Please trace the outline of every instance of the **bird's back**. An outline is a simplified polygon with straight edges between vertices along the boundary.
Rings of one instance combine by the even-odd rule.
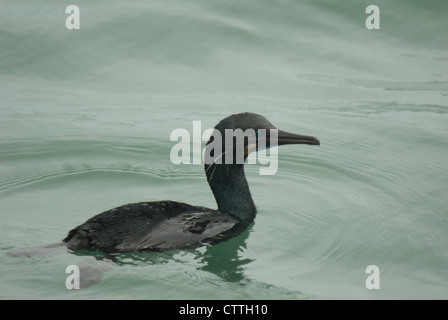
[[[240,221],[232,216],[208,208],[193,206],[181,202],[165,201],[145,202],[124,205],[101,213],[93,217],[69,232],[68,236],[64,239],[69,249],[76,250],[86,249],[109,252],[148,251],[159,251],[186,248],[192,248],[207,244],[213,244],[226,239],[232,234],[232,230],[237,228]]]

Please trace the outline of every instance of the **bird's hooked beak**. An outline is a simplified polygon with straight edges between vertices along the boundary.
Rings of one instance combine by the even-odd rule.
[[[270,148],[271,147],[284,145],[291,144],[299,144],[320,145],[320,141],[316,137],[296,134],[280,130],[277,130],[277,139],[276,143],[270,138],[276,138],[271,136],[271,135],[267,129],[268,134],[261,136],[257,136],[257,144],[248,144],[246,151],[246,155],[251,152]]]
[[[280,130],[278,130],[278,145],[295,144],[303,144],[316,145],[320,145],[320,141],[315,137],[311,136],[301,135],[287,132]]]

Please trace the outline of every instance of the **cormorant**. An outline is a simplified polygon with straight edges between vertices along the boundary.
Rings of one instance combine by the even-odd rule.
[[[252,198],[244,172],[244,162],[233,161],[224,161],[224,155],[228,150],[224,148],[224,152],[220,154],[219,149],[209,150],[217,136],[213,133],[206,146],[206,151],[213,157],[213,161],[206,161],[205,168],[207,180],[214,195],[218,206],[217,210],[171,201],[143,202],[125,205],[106,211],[95,216],[70,231],[64,241],[70,250],[95,250],[111,253],[138,251],[159,251],[177,249],[193,248],[205,245],[211,245],[228,239],[241,233],[252,223],[256,214],[256,208]],[[218,123],[215,127],[214,133],[221,134],[222,138],[222,147],[226,146],[225,135],[226,129],[241,130],[253,129],[256,133],[256,145],[248,143],[250,139],[244,139],[244,160],[246,160],[250,152],[258,150],[260,146],[267,148],[271,147],[270,138],[271,129],[278,129],[261,115],[250,113],[241,113],[229,116]],[[319,140],[314,137],[294,134],[278,130],[277,145],[292,144],[301,144],[320,145]],[[232,160],[236,159],[236,151]],[[223,161],[216,161],[219,157]]]

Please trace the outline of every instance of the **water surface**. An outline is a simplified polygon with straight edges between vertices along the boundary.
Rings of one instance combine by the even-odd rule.
[[[0,13],[0,284],[0,299],[411,299],[448,299],[448,174],[445,167],[448,154],[448,70],[446,1],[375,1],[381,10],[381,29],[369,31],[364,27],[366,3],[359,1],[186,1],[77,1],[81,11],[81,30],[65,29],[65,6],[56,0],[37,4],[31,1],[2,1]],[[283,130],[319,137],[322,146],[290,146],[279,148],[279,171],[273,176],[259,176],[257,166],[247,166],[247,176],[258,211],[255,223],[240,236],[214,247],[161,253],[122,254],[97,285],[76,292],[65,289],[65,266],[84,263],[86,256],[70,253],[25,259],[6,255],[11,250],[57,242],[64,238],[69,230],[96,214],[126,203],[167,199],[216,208],[201,165],[175,165],[170,162],[170,132],[178,127],[192,131],[192,121],[201,121],[205,130],[230,114],[245,111],[260,113]],[[366,290],[367,265],[379,266],[381,283],[380,290]]]

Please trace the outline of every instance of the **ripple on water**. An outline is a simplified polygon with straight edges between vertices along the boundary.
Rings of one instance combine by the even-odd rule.
[[[301,258],[293,261],[302,268],[297,273],[300,278],[313,278],[329,272],[339,272],[343,278],[355,267],[360,271],[373,261],[387,266],[395,263],[400,264],[405,259],[413,259],[411,252],[423,252],[421,240],[429,236],[424,234],[430,230],[434,238],[440,239],[441,235],[434,221],[447,221],[440,217],[440,213],[423,210],[425,203],[434,203],[435,199],[428,192],[429,185],[424,177],[428,177],[427,169],[436,174],[442,168],[436,160],[441,152],[437,151],[436,158],[427,157],[420,149],[424,144],[416,144],[416,140],[421,139],[421,132],[412,128],[407,129],[395,123],[389,123],[386,128],[381,128],[376,136],[372,134],[372,128],[367,128],[371,136],[365,136],[364,130],[359,130],[359,137],[340,132],[339,136],[321,137],[322,144],[320,148],[312,149],[301,149],[298,156],[295,150],[287,149],[281,151],[279,164],[280,169],[277,175],[279,185],[290,186],[288,193],[272,191],[272,198],[289,205],[282,208],[287,212],[280,212],[274,225],[282,231],[279,242],[273,236],[268,239],[279,245],[290,242],[290,247],[278,252],[279,259],[286,261],[291,259],[290,253],[295,252]],[[435,146],[441,142],[434,136],[435,142],[428,144],[431,150],[442,150]],[[421,263],[415,259],[408,264],[413,268]],[[441,256],[440,248],[434,249],[433,256]],[[298,235],[292,242],[286,240],[294,234]],[[267,200],[262,207],[272,206],[272,202]],[[389,248],[401,248],[402,252],[398,253]],[[421,231],[415,228],[416,223],[422,225]],[[420,237],[418,242],[414,236]],[[413,235],[408,233],[413,230]]]
[[[152,180],[193,178],[202,173],[197,166],[175,166],[166,160],[170,150],[165,146],[164,142],[152,141],[150,145],[146,142],[123,138],[119,141],[113,140],[106,141],[102,140],[42,140],[34,141],[30,139],[23,141],[10,142],[2,144],[0,154],[1,161],[0,186],[0,193],[12,192],[17,189],[28,190],[43,188],[49,185],[60,184],[77,179],[93,179],[106,178],[118,181],[125,179],[133,179],[134,183],[147,183]]]

